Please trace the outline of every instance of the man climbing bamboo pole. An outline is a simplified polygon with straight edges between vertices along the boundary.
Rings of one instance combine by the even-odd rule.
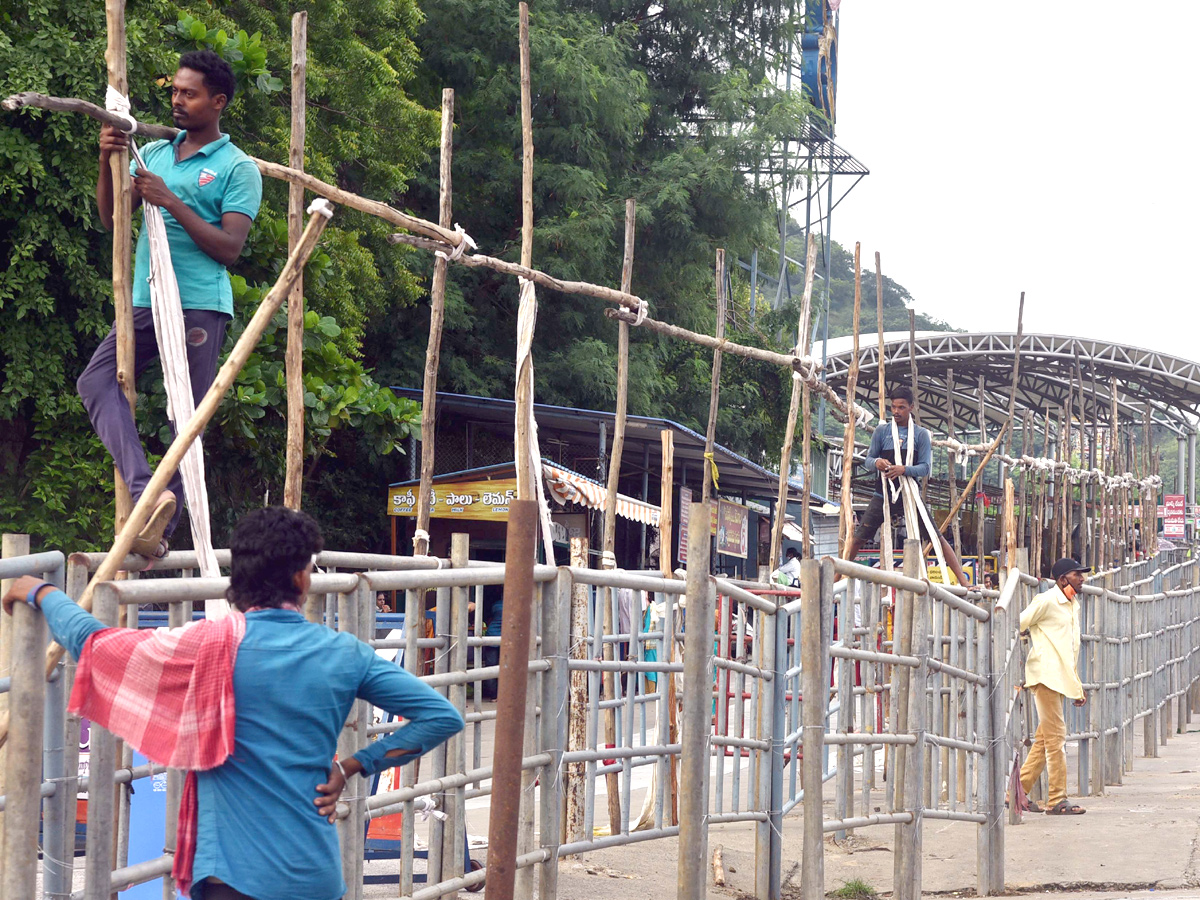
[[[220,132],[220,116],[237,88],[231,66],[214,52],[207,50],[184,53],[172,82],[172,117],[182,129],[173,141],[151,142],[141,152],[147,168],[136,168],[131,190],[133,207],[145,202],[161,207],[184,313],[188,362],[193,398],[198,402],[212,382],[226,330],[233,313],[232,291],[226,267],[238,259],[261,200],[261,177],[252,161]],[[152,475],[131,411],[119,383],[116,328],[100,344],[76,385],[93,425],[138,503]],[[158,355],[148,280],[150,257],[147,230],[139,236],[133,290],[134,380]],[[131,546],[134,552],[153,558],[165,556],[181,512],[177,501],[183,485],[177,472],[154,501],[151,515]],[[99,174],[95,196],[103,225],[117,231],[118,196],[112,170],[112,156],[122,157],[129,140],[125,133],[108,124],[101,129]]]

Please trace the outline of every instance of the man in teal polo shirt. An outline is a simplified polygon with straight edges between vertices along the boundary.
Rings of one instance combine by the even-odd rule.
[[[261,201],[261,177],[255,163],[220,132],[220,115],[236,91],[232,67],[212,50],[183,53],[172,84],[172,119],[182,130],[173,141],[155,141],[140,150],[146,169],[131,165],[134,208],[144,202],[161,207],[185,320],[188,362],[194,399],[198,403],[213,381],[225,331],[234,311],[227,267],[238,259]],[[137,502],[152,476],[133,416],[117,382],[115,327],[101,343],[76,385],[94,427]],[[150,260],[147,233],[143,228],[136,248],[133,290],[136,377],[158,356],[148,280]],[[181,480],[178,471],[155,505],[149,521],[134,544],[134,551],[150,557],[163,557],[180,517]],[[107,125],[102,127],[96,199],[103,225],[112,230],[114,195],[109,157],[128,145],[126,133]]]

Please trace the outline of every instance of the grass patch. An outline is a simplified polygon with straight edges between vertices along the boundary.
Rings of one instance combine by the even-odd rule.
[[[860,879],[853,879],[846,882],[839,888],[831,892],[828,896],[842,900],[877,900],[877,892],[870,884]]]

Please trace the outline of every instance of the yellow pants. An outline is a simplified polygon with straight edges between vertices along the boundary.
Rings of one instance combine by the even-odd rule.
[[[1064,714],[1064,696],[1043,685],[1038,684],[1031,689],[1033,695],[1039,722],[1031,748],[1020,773],[1021,785],[1028,794],[1044,768],[1048,770],[1048,804],[1050,808],[1066,799],[1066,787],[1067,775],[1065,751],[1066,728]]]

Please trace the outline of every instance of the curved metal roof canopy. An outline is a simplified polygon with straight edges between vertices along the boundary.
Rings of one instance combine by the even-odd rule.
[[[1180,434],[1189,432],[1200,415],[1200,364],[1157,352],[1105,341],[1045,334],[1024,334],[1021,339],[1017,407],[1057,417],[1058,410],[1067,403],[1071,384],[1082,385],[1086,421],[1109,421],[1111,383],[1117,386],[1118,417],[1122,424],[1141,426],[1148,408],[1153,422]],[[985,411],[990,426],[1002,423],[1007,415],[1016,333],[984,333],[918,332],[915,338],[915,357],[918,376],[918,414],[922,425],[946,433],[948,396],[952,398],[957,434],[978,430],[979,382],[983,378]],[[910,382],[911,361],[908,332],[884,334],[887,388]],[[860,335],[859,378],[860,398],[878,404],[878,341],[875,334]],[[828,342],[826,372],[829,385],[844,392],[852,350],[852,337],[842,337]],[[948,373],[953,370],[954,382],[948,385]],[[1075,410],[1080,409],[1076,386]],[[1097,408],[1093,413],[1093,389]]]

